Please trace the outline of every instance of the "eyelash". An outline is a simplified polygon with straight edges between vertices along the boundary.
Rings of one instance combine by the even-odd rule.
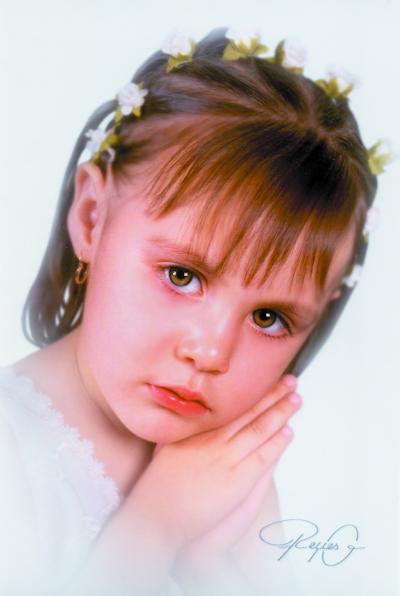
[[[174,285],[171,281],[166,279],[165,272],[170,269],[176,268],[191,273],[201,281],[203,276],[200,274],[193,270],[178,264],[172,264],[166,265],[157,268],[158,277],[165,288],[174,294],[183,295],[185,295],[185,292],[179,292],[179,290],[174,288],[179,288],[179,286]],[[262,310],[266,310],[275,314],[288,333],[279,335],[269,334],[262,331],[262,328],[254,323],[254,327],[255,331],[265,338],[268,338],[282,340],[292,336],[293,334],[290,324],[280,313],[272,309],[259,309]]]

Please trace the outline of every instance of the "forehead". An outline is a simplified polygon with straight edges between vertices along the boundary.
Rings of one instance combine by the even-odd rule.
[[[221,226],[211,239],[206,232],[197,236],[197,241],[193,243],[193,226],[196,221],[197,210],[194,206],[186,205],[175,209],[169,213],[157,218],[146,213],[146,201],[133,201],[130,206],[129,213],[122,216],[125,223],[136,220],[137,224],[131,235],[139,235],[139,241],[146,254],[192,267],[211,279],[217,279],[232,288],[248,293],[255,298],[283,298],[292,299],[302,297],[302,301],[310,305],[310,310],[322,307],[328,297],[340,283],[346,269],[352,250],[352,238],[350,237],[338,247],[330,266],[324,290],[319,290],[312,279],[307,279],[302,283],[293,280],[293,271],[307,239],[299,238],[288,258],[264,279],[257,275],[249,285],[243,282],[246,275],[247,255],[233,261],[233,266],[223,273],[219,271],[222,248],[230,234],[229,225]],[[250,244],[257,240],[249,236],[249,251]]]
[[[197,222],[196,217],[197,209],[192,206],[183,206],[157,219],[149,215],[148,239],[150,245],[156,249],[163,249],[173,252],[185,254],[193,260],[204,266],[207,271],[213,274],[217,274],[222,256],[224,246],[229,242],[230,232],[229,225],[217,227],[219,232],[210,237],[206,231],[200,233],[194,238],[193,232],[194,226]],[[293,277],[293,272],[307,242],[307,234],[302,234],[294,244],[288,258],[263,281],[259,275],[255,277],[253,283],[248,285],[255,287],[292,287],[296,291],[304,290],[306,287],[315,288],[311,279],[303,284],[299,284]],[[337,248],[329,269],[325,286],[327,291],[333,289],[340,281],[348,268],[353,249],[353,234],[349,234]],[[247,237],[248,246],[243,253],[243,257],[234,261],[234,266],[227,270],[224,275],[228,278],[237,278],[241,280],[245,279],[247,257],[253,243],[258,242],[256,231]]]
[[[250,229],[243,239],[243,245],[236,255],[237,246],[231,242],[238,221],[233,208],[224,208],[217,214],[217,227],[210,233],[208,222],[201,219],[204,215],[204,204],[208,209],[215,201],[204,194],[194,198],[189,204],[185,203],[160,216],[150,210],[147,201],[151,194],[154,171],[145,164],[141,168],[137,168],[134,176],[127,178],[122,186],[117,182],[118,195],[128,202],[135,204],[133,212],[142,216],[147,223],[142,229],[148,240],[152,238],[158,240],[150,242],[150,247],[155,249],[169,249],[173,246],[180,247],[181,257],[186,253],[190,254],[195,261],[207,266],[210,271],[217,270],[224,250],[228,247],[234,255],[229,267],[223,271],[224,279],[234,280],[241,285],[246,276],[246,272],[249,262],[247,257],[252,258],[252,249],[263,242],[262,229],[257,230],[257,224]],[[306,294],[314,297],[318,303],[338,287],[344,275],[348,273],[354,249],[354,232],[352,228],[335,247],[323,289],[318,288],[311,274],[300,282],[294,274],[296,266],[310,243],[310,235],[305,232],[300,234],[291,247],[287,257],[276,267],[271,267],[266,258],[259,268],[266,270],[267,275],[256,275],[249,287],[264,288],[275,291]],[[223,269],[219,268],[220,277]]]

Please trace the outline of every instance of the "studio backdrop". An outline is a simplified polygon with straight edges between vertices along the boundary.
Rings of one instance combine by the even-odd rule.
[[[62,179],[73,145],[84,123],[95,108],[111,98],[148,56],[158,49],[169,32],[180,27],[198,39],[213,28],[233,25],[258,27],[266,44],[274,48],[283,38],[297,38],[308,50],[306,74],[314,79],[323,77],[329,64],[339,64],[358,78],[350,100],[366,147],[383,138],[390,140],[396,158],[378,179],[379,188],[375,204],[380,210],[379,224],[371,236],[363,273],[331,336],[300,377],[299,388],[305,403],[293,420],[294,438],[278,467],[276,479],[283,518],[302,520],[287,538],[295,540],[302,531],[306,536],[316,530],[314,541],[339,543],[337,558],[324,559],[322,551],[292,549],[287,553],[304,596],[377,596],[395,596],[399,562],[399,452],[398,433],[400,393],[397,377],[400,337],[398,310],[400,298],[400,199],[399,38],[400,8],[398,0],[308,0],[186,1],[71,0],[67,2],[3,0],[0,5],[0,68],[2,84],[0,103],[3,116],[0,149],[1,186],[0,237],[1,279],[0,364],[8,365],[36,349],[22,336],[21,310],[46,248]],[[275,562],[279,567],[282,550],[277,549]]]

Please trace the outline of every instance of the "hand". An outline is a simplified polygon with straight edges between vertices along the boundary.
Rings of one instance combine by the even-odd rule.
[[[230,558],[230,553],[261,511],[266,520],[269,516],[276,517],[279,510],[276,490],[273,479],[273,475],[277,462],[288,443],[282,445],[283,451],[275,451],[275,462],[259,480],[253,489],[242,503],[224,519],[208,532],[197,538],[183,547],[178,554],[172,572],[173,577],[184,587],[198,584],[205,575],[228,573],[232,565]],[[279,382],[268,397],[271,404],[270,408],[279,400],[276,408],[280,408],[281,426],[287,423],[288,413],[283,403],[288,390],[283,383]]]
[[[164,529],[170,539],[177,547],[177,551],[185,545],[216,529],[217,525],[225,519],[225,528],[220,530],[227,542],[232,543],[232,536],[238,536],[247,525],[249,519],[257,513],[258,505],[268,483],[268,474],[290,440],[281,430],[286,421],[298,408],[287,398],[292,391],[281,378],[275,389],[244,414],[230,423],[217,429],[197,434],[177,442],[164,445],[158,452],[138,481],[131,495],[135,506],[145,516]]]

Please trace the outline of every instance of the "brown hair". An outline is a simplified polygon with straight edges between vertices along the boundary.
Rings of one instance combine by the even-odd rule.
[[[361,234],[367,211],[375,196],[377,183],[368,166],[367,152],[347,98],[331,98],[311,80],[272,62],[253,57],[232,61],[222,60],[222,53],[227,43],[225,28],[213,31],[197,44],[194,59],[166,74],[167,55],[159,51],[152,55],[135,74],[132,80],[149,90],[140,117],[124,118],[118,131],[120,138],[112,168],[116,181],[133,180],[136,164],[150,163],[154,156],[163,157],[162,166],[156,169],[148,194],[149,211],[156,217],[192,201],[201,206],[193,242],[205,237],[211,241],[223,218],[231,222],[231,231],[219,266],[221,272],[233,266],[250,246],[244,283],[249,283],[262,267],[263,278],[285,261],[298,237],[304,232],[306,239],[293,278],[302,279],[309,275],[321,289],[324,285],[329,267],[339,241],[354,228],[354,248],[348,271],[357,259],[364,258],[366,249]],[[77,164],[86,142],[85,132],[101,123],[116,107],[116,101],[110,101],[99,108],[91,117],[80,134],[65,175],[51,236],[38,275],[24,304],[23,327],[26,338],[37,346],[50,344],[76,327],[81,322],[85,288],[73,283],[76,260],[66,226],[67,214],[74,195],[74,180]],[[103,153],[98,166],[106,175],[108,157]]]

